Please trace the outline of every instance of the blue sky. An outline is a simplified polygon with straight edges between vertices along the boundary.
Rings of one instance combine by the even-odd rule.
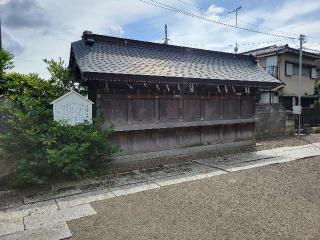
[[[164,34],[164,24],[168,25],[170,44],[215,50],[220,51],[233,52],[236,41],[239,45],[239,52],[255,48],[276,44],[288,44],[293,47],[297,46],[298,42],[297,38],[299,33],[308,35],[306,47],[320,50],[320,0],[314,0],[164,0],[145,0],[150,2],[155,1],[210,19],[228,24],[235,25],[235,14],[228,14],[229,11],[241,5],[243,9],[239,11],[238,25],[241,27],[294,37],[294,40],[287,39],[237,30],[172,12],[149,5],[138,0],[96,0],[92,1],[80,0],[0,0],[0,14],[3,24],[3,42],[6,49],[15,54],[15,60],[16,70],[22,72],[36,72],[45,77],[49,76],[42,61],[43,58],[56,59],[61,57],[68,63],[71,42],[80,39],[83,31],[88,30],[101,34],[157,42],[161,42]]]

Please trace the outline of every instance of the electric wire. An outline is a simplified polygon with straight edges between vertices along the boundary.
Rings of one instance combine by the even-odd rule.
[[[288,35],[296,36],[300,34],[285,31],[277,30],[272,29],[274,28],[267,27],[257,24],[252,23],[238,19],[238,22],[242,22],[243,23],[252,26],[260,28],[258,29],[263,29],[274,32],[282,33]],[[193,4],[185,2],[186,1],[179,0],[175,0],[189,6],[193,6],[192,7],[203,11],[207,11],[207,9],[199,7]],[[219,13],[216,15],[229,18],[231,17],[230,13],[227,14]],[[227,9],[225,9],[228,11],[231,11]]]
[[[154,0],[146,1],[148,0],[137,0],[156,7],[157,7],[173,12],[182,14],[190,17],[209,22],[213,23],[227,27],[255,33],[265,35],[271,36],[288,39],[293,39],[295,38],[291,37],[283,35],[271,33],[260,31],[244,27],[241,27],[211,19],[201,16],[192,13],[173,7]]]

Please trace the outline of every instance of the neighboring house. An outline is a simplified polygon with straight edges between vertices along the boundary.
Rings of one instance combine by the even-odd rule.
[[[72,43],[69,66],[77,76],[88,85],[89,97],[95,104],[95,110],[99,113],[103,113],[105,117],[104,127],[113,126],[113,141],[123,149],[122,154],[129,154],[137,152],[146,152],[185,147],[209,145],[204,149],[212,149],[250,145],[255,143],[255,99],[257,88],[270,89],[278,86],[282,83],[265,72],[262,68],[258,66],[255,58],[250,56],[190,48],[98,35],[85,31],[81,40]]]
[[[298,104],[297,92],[299,73],[299,50],[292,48],[287,45],[279,46],[276,45],[272,46],[251,50],[243,53],[243,54],[252,55],[257,57],[259,65],[263,67],[268,73],[283,82],[283,86],[271,91],[263,92],[261,100],[262,103],[276,102],[278,101],[283,104],[286,109],[293,109],[291,107]],[[313,107],[314,101],[317,96],[315,92],[316,81],[317,82],[320,54],[304,51],[303,52],[302,83],[301,100],[302,107]]]

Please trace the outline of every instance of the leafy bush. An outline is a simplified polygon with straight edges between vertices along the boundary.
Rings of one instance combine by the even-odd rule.
[[[6,70],[12,69],[14,65],[13,64],[13,55],[12,55],[4,50],[2,49],[0,49],[0,97],[5,91],[5,85],[4,87],[5,82],[3,76]]]
[[[0,75],[3,75],[6,70],[11,69],[12,69],[14,65],[13,62],[13,55],[9,53],[2,49],[0,49]]]
[[[13,176],[14,184],[20,186],[46,183],[55,179],[68,178],[77,178],[85,176],[87,174],[97,172],[101,165],[109,156],[117,151],[117,148],[111,145],[108,140],[111,132],[111,129],[103,130],[100,127],[100,121],[94,120],[92,124],[80,124],[73,126],[68,125],[62,122],[57,122],[53,121],[52,107],[49,103],[59,97],[71,88],[73,88],[73,84],[68,84],[65,78],[63,84],[56,75],[48,80],[44,80],[35,74],[30,74],[26,75],[15,73],[5,74],[5,88],[10,100],[0,108],[0,114],[5,131],[0,136],[0,147],[6,150],[10,156],[10,159],[15,159],[16,167]],[[68,76],[68,69],[63,66],[63,61],[57,62],[50,60],[49,65],[55,64],[55,72],[61,76]],[[80,88],[80,84],[76,87]]]

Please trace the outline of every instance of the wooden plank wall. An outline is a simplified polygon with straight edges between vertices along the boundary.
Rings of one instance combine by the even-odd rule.
[[[104,112],[106,119],[106,124],[110,123],[113,125],[141,124],[150,123],[187,121],[212,120],[227,119],[252,118],[255,113],[255,104],[253,96],[237,96],[233,95],[227,96],[202,97],[192,96],[156,96],[137,96],[115,95],[102,95],[100,94],[97,100],[97,107]]]
[[[124,126],[150,123],[151,124],[163,123],[203,121],[227,119],[244,119],[253,118],[255,113],[255,104],[253,96],[238,96],[234,95],[226,96],[214,96],[210,97],[198,96],[140,96],[99,94],[96,104],[99,110],[105,114],[106,120],[105,126]],[[190,146],[227,143],[236,141],[249,140],[254,137],[254,123],[243,123],[239,124],[210,126],[179,127],[160,129],[149,129],[133,131],[115,132],[113,137],[114,143],[120,145],[124,154],[128,153],[154,151]]]

